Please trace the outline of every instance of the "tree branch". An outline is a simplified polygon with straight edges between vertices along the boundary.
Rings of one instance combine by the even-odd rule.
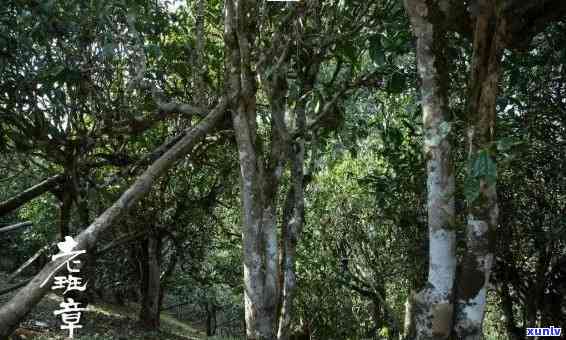
[[[15,271],[11,274],[9,276],[7,279],[8,282],[12,282],[15,278],[17,276],[26,268],[30,265],[45,252],[55,245],[57,243],[52,243],[46,245],[41,248],[31,257],[25,262]]]
[[[60,180],[63,179],[63,174],[58,174],[60,175],[53,176],[27,189],[13,197],[0,203],[0,216],[6,215],[8,213],[18,208],[33,199],[41,195],[52,188],[59,183]]]
[[[34,224],[30,221],[24,221],[26,222],[22,222],[7,226],[0,228],[0,234],[3,233],[15,230],[21,228],[31,226]]]
[[[146,231],[142,231],[140,232],[134,233],[126,235],[115,240],[110,243],[99,250],[95,253],[95,256],[98,256],[116,247],[124,244],[138,239],[145,236],[149,233]]]

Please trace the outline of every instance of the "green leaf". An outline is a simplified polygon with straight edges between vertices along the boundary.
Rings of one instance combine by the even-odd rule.
[[[472,175],[476,177],[487,176],[496,176],[496,167],[495,163],[490,156],[486,150],[481,150],[478,154],[476,159],[473,165],[472,171]]]
[[[496,142],[497,150],[500,152],[504,152],[508,151],[512,148],[515,143],[513,142],[512,138],[506,137],[501,139]]]
[[[404,91],[406,83],[406,80],[404,75],[400,73],[394,72],[396,73],[393,73],[389,81],[388,88],[389,92],[394,94],[398,94]]]
[[[58,77],[61,73],[65,71],[65,66],[63,65],[56,65],[50,72],[53,77]]]
[[[465,180],[464,187],[464,194],[467,201],[472,202],[478,198],[480,194],[480,182],[482,179],[489,185],[495,185],[497,176],[497,169],[496,164],[492,158],[486,150],[481,150],[476,156],[475,158],[470,161],[470,173]]]
[[[481,150],[478,154],[474,161],[471,168],[471,176],[478,179],[482,178],[486,181],[488,185],[493,185],[496,183],[497,173],[497,169],[496,164],[492,158],[486,150]]]
[[[449,134],[451,130],[452,126],[450,122],[445,121],[441,123],[439,127],[439,134],[441,138],[442,139],[446,138]]]
[[[108,43],[104,45],[102,49],[102,56],[105,57],[112,57],[114,53],[114,47],[115,47],[113,43]]]
[[[273,69],[272,65],[267,65],[265,73],[265,77],[268,79],[270,79],[273,73]]]
[[[380,35],[374,35],[369,38],[369,50],[370,56],[373,62],[378,65],[383,65],[385,62],[385,52],[382,45]]]
[[[153,57],[157,57],[161,56],[161,50],[159,46],[155,44],[149,44],[145,46],[144,47],[144,48],[148,55]]]
[[[339,52],[346,58],[350,60],[353,64],[357,64],[357,51],[355,47],[352,43],[353,42],[344,42],[339,45]]]
[[[473,177],[469,176],[465,181],[464,186],[464,195],[466,199],[468,202],[472,202],[476,200],[479,196],[480,194],[480,182],[478,178]]]
[[[314,112],[316,114],[318,114],[320,111],[321,102],[320,98],[319,98],[316,103],[315,105]]]

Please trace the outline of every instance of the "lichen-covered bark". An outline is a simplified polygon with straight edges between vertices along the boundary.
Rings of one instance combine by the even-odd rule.
[[[417,40],[417,57],[422,86],[425,139],[427,151],[428,196],[428,209],[430,240],[430,259],[428,287],[414,296],[412,307],[415,311],[414,328],[416,338],[442,338],[447,337],[451,326],[455,337],[459,339],[480,339],[482,335],[482,325],[485,309],[487,289],[493,260],[494,232],[498,217],[496,184],[495,141],[496,103],[502,55],[505,47],[516,49],[526,47],[533,36],[552,21],[564,16],[566,6],[563,1],[555,0],[530,2],[518,0],[507,0],[496,2],[488,0],[480,0],[470,3],[469,10],[457,0],[404,0]],[[468,195],[466,246],[456,284],[455,296],[451,296],[451,287],[454,282],[454,234],[448,226],[452,225],[454,211],[452,202],[453,180],[449,158],[449,144],[445,136],[451,131],[446,119],[445,98],[440,87],[446,83],[441,62],[443,29],[461,32],[466,36],[473,36],[473,53],[469,88],[468,127],[468,153],[471,166],[466,184]],[[455,305],[454,325],[450,326],[452,313],[451,300]]]
[[[486,296],[493,259],[494,233],[497,223],[498,214],[495,169],[495,128],[496,102],[501,61],[504,45],[502,41],[505,28],[505,20],[496,13],[495,3],[487,0],[479,0],[478,14],[475,25],[470,84],[468,131],[468,153],[472,168],[468,173],[469,185],[478,185],[479,195],[468,200],[466,249],[457,283],[457,302],[454,330],[459,339],[481,339],[483,319],[486,305]],[[478,173],[477,163],[481,161],[494,166]]]
[[[257,29],[257,4],[253,1],[239,0],[225,1],[225,29],[224,36],[226,44],[227,91],[232,109],[232,118],[238,150],[240,169],[240,194],[241,204],[244,274],[244,294],[246,329],[247,339],[275,339],[278,290],[278,253],[276,207],[281,165],[278,159],[282,156],[279,144],[275,137],[271,144],[271,154],[265,155],[263,151],[265,146],[259,137],[257,129],[256,90],[256,75],[253,69],[252,51]]]
[[[417,52],[418,72],[422,82],[421,89],[423,113],[425,153],[427,162],[427,204],[429,239],[429,269],[427,286],[414,296],[414,315],[415,339],[446,339],[451,333],[453,310],[453,288],[456,267],[454,219],[454,182],[453,165],[451,159],[451,147],[449,137],[451,128],[448,113],[446,90],[447,80],[447,72],[444,58],[445,34],[439,18],[440,10],[433,2],[422,0],[405,0],[405,6],[411,20],[412,28],[417,40]]]

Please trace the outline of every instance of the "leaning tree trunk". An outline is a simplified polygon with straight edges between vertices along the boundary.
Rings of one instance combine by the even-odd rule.
[[[449,136],[451,128],[448,116],[446,88],[448,81],[444,55],[445,35],[437,16],[432,14],[439,9],[432,6],[432,2],[421,0],[405,0],[405,6],[410,17],[413,31],[417,39],[417,53],[418,71],[422,81],[422,98],[425,152],[427,163],[426,167],[428,196],[427,203],[429,238],[429,263],[428,282],[425,288],[415,295],[414,317],[415,339],[447,339],[451,332],[453,309],[453,288],[456,268],[455,243],[454,177]]]
[[[456,297],[457,304],[454,331],[459,339],[481,339],[483,318],[485,313],[487,289],[494,256],[494,235],[497,224],[498,214],[496,187],[495,140],[496,102],[501,61],[504,45],[502,40],[506,23],[496,14],[496,4],[488,0],[479,0],[479,10],[475,26],[470,85],[468,132],[468,153],[471,166],[469,170],[466,184],[468,205],[466,250],[458,277]]]
[[[190,129],[184,137],[175,144],[144,171],[130,187],[121,195],[119,199],[82,232],[75,239],[78,243],[74,250],[92,250],[102,232],[106,230],[146,194],[150,189],[155,180],[162,175],[175,164],[177,160],[188,154],[197,143],[201,141],[206,134],[219,123],[225,114],[226,100],[222,98],[216,106],[199,124]],[[50,289],[53,278],[52,274],[57,271],[58,267],[64,264],[66,260],[62,257],[54,261],[50,262],[23,288],[9,301],[0,307],[0,339],[7,338],[17,327],[19,323],[43,297]],[[41,286],[43,282],[47,283]]]

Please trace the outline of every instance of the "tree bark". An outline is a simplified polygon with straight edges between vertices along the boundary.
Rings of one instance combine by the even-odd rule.
[[[304,141],[300,140],[295,146],[295,150],[296,154],[292,156],[293,167],[292,171],[293,181],[293,187],[292,192],[294,204],[293,214],[291,218],[288,222],[283,224],[282,241],[283,250],[281,259],[282,265],[281,272],[283,283],[281,289],[281,299],[280,303],[281,309],[279,317],[277,338],[280,340],[288,340],[290,335],[290,328],[292,319],[293,303],[296,287],[295,263],[296,259],[296,251],[298,240],[304,224],[303,162],[304,154]]]
[[[439,19],[441,11],[434,2],[423,0],[405,0],[405,6],[410,18],[414,34],[417,39],[417,54],[418,70],[422,83],[421,91],[423,112],[424,136],[428,192],[427,203],[429,238],[429,263],[428,282],[425,288],[415,295],[415,339],[446,339],[450,336],[453,314],[453,288],[456,268],[455,239],[454,178],[451,156],[451,144],[449,138],[451,125],[449,120],[446,87],[448,81],[444,47],[446,43],[444,30]]]
[[[130,187],[121,196],[116,202],[97,218],[90,225],[75,238],[78,243],[74,250],[91,250],[96,243],[101,233],[115,222],[150,190],[153,183],[180,159],[189,153],[196,143],[202,140],[205,135],[220,122],[225,113],[226,105],[226,99],[222,98],[216,106],[200,123],[192,128],[183,138],[145,170]],[[65,259],[61,258],[47,264],[34,278],[9,301],[0,308],[0,339],[8,337],[16,328],[18,324],[41,299],[49,290],[53,278],[52,273],[57,271],[57,267],[63,265]],[[41,287],[41,284],[47,280],[46,284]]]
[[[67,188],[63,188],[61,194],[60,200],[59,219],[58,237],[59,241],[64,241],[65,237],[70,235],[70,224],[71,216],[73,205],[73,199],[72,194]]]
[[[13,286],[0,290],[0,296],[11,292],[17,289],[26,285],[31,280],[25,280],[21,282],[13,285]]]
[[[78,175],[75,170],[73,173],[73,184],[75,189],[75,193],[77,193],[77,210],[79,217],[81,231],[89,225],[90,221],[90,212],[86,192],[79,189],[78,179]],[[85,262],[83,268],[83,276],[86,282],[89,282],[90,287],[96,287],[97,285],[96,265],[98,252],[94,246],[93,250],[87,253],[84,260]],[[95,289],[85,291],[80,297],[80,300],[75,300],[85,304],[85,306],[96,298]]]
[[[278,291],[278,251],[276,221],[276,200],[281,172],[279,144],[277,140],[272,141],[271,159],[266,162],[262,150],[263,146],[257,133],[256,90],[255,73],[252,68],[251,44],[255,39],[256,29],[257,5],[254,1],[238,0],[225,1],[225,30],[227,77],[228,94],[231,100],[232,118],[238,150],[240,169],[240,193],[242,212],[242,234],[243,244],[245,317],[247,338],[257,340],[270,340],[275,338]],[[274,130],[275,136],[279,132]]]
[[[503,282],[499,293],[502,303],[502,310],[505,317],[505,327],[507,331],[508,337],[511,340],[519,340],[523,339],[524,331],[516,325],[515,318],[513,310],[513,301],[510,294],[508,284],[507,282]]]
[[[145,252],[145,259],[146,263],[142,267],[145,271],[142,275],[142,300],[139,318],[143,328],[150,330],[159,330],[160,322],[160,298],[161,294],[160,275],[160,263],[161,241],[160,236],[153,231],[144,243],[146,247]]]
[[[216,314],[217,308],[214,302],[207,301],[205,305],[206,309],[207,318],[206,323],[207,327],[206,332],[207,336],[214,336],[216,333],[217,323],[217,319]]]
[[[195,58],[194,63],[196,70],[194,74],[194,79],[195,101],[200,108],[206,106],[207,102],[205,87],[206,66],[204,62],[205,50],[205,0],[198,0],[195,4],[195,19],[196,41]]]
[[[31,187],[11,198],[0,203],[0,217],[16,209],[37,197],[48,191],[58,184],[63,177],[63,175],[57,175],[49,178]]]
[[[304,165],[306,122],[306,103],[303,101],[297,104],[296,113],[296,129],[299,133],[298,137],[292,145],[293,149],[290,153],[291,163],[291,179],[292,183],[286,205],[288,211],[284,212],[282,228],[281,277],[282,282],[280,307],[277,336],[278,340],[288,340],[290,335],[290,328],[292,319],[293,303],[296,287],[295,265],[297,244],[304,225]]]
[[[402,339],[410,340],[408,339],[414,339],[416,335],[415,314],[416,314],[415,307],[415,297],[416,293],[415,291],[411,291],[405,303],[405,311],[403,327],[403,335]]]
[[[137,249],[136,250],[137,254],[136,258],[138,266],[139,284],[139,295],[141,298],[142,308],[143,310],[143,304],[146,300],[147,292],[149,288],[149,253],[148,240],[146,239],[141,240]],[[142,314],[140,311],[139,319],[142,320]]]
[[[466,250],[458,277],[456,297],[456,314],[454,330],[459,339],[481,339],[483,319],[485,311],[488,285],[494,254],[495,239],[494,239],[498,216],[495,163],[495,136],[496,102],[501,60],[504,47],[503,38],[506,21],[497,14],[495,2],[485,0],[479,0],[479,10],[475,26],[470,84],[468,133],[468,153],[471,166],[468,173],[467,185],[478,191],[477,197],[468,197]]]

